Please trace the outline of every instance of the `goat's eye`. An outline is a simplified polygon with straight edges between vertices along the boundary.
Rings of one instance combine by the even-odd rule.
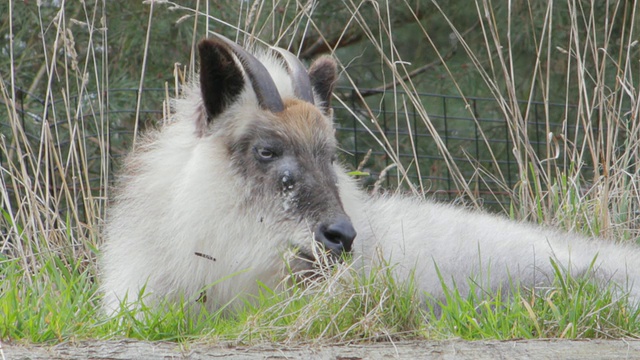
[[[267,148],[259,147],[254,149],[259,159],[264,160],[272,160],[278,157],[277,156],[274,150]]]

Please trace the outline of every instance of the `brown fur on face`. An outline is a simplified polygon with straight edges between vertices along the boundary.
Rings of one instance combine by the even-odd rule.
[[[288,99],[284,101],[285,109],[282,113],[277,114],[277,119],[275,119],[279,126],[286,128],[287,135],[291,137],[291,139],[299,144],[306,144],[310,146],[320,146],[335,147],[336,145],[332,123],[313,105],[306,102],[295,99]]]

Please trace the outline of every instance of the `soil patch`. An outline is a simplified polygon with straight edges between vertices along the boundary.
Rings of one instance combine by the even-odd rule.
[[[44,346],[10,344],[1,344],[0,359],[206,359],[306,359],[329,360],[392,359],[470,359],[478,360],[495,359],[640,359],[640,340],[553,340],[492,341],[465,341],[459,340],[437,341],[407,341],[392,343],[361,343],[349,345],[311,345],[283,346],[276,344],[268,344],[244,347],[221,344],[190,344],[186,347],[179,344],[166,342],[149,342],[128,340],[116,341],[91,341]]]

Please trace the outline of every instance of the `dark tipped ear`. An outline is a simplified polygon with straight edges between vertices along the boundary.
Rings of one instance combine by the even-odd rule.
[[[337,79],[337,65],[334,59],[328,56],[324,56],[314,61],[309,69],[309,75],[313,89],[323,102],[324,107],[330,108],[331,97],[334,86]]]
[[[244,88],[244,82],[243,73],[235,61],[231,51],[227,45],[222,41],[215,38],[202,40],[198,46],[200,58],[200,84],[203,101],[207,114],[207,118],[208,122],[223,112],[229,105],[235,101]]]

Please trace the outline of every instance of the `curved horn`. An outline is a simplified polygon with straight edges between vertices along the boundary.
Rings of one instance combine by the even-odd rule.
[[[261,62],[248,52],[234,42],[223,36],[218,34],[213,34],[217,37],[225,42],[240,61],[246,73],[249,78],[260,105],[264,109],[273,112],[280,112],[284,110],[284,105],[276,86],[268,71]]]
[[[287,50],[277,47],[271,47],[283,57],[287,65],[289,73],[293,80],[294,92],[296,97],[309,103],[314,104],[314,98],[312,88],[307,70],[298,58],[293,54]]]

